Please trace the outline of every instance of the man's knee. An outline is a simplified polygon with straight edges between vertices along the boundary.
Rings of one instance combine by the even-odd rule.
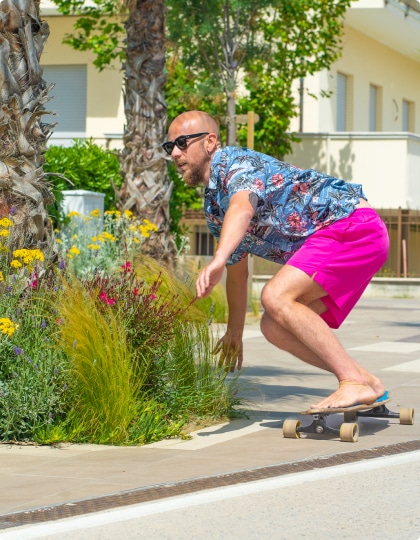
[[[268,315],[272,315],[274,312],[278,313],[281,309],[282,303],[280,300],[282,296],[282,291],[277,287],[273,284],[273,280],[271,280],[264,285],[261,294],[261,304],[264,310]]]

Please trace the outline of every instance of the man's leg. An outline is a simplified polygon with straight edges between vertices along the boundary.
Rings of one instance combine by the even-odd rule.
[[[313,406],[316,407],[344,407],[359,403],[371,403],[384,394],[384,388],[380,380],[363,368],[348,355],[332,331],[319,315],[326,309],[320,298],[327,295],[323,288],[304,272],[286,264],[264,287],[261,300],[265,311],[261,323],[262,332],[271,343],[310,364],[333,373],[339,381],[339,388],[332,395]]]

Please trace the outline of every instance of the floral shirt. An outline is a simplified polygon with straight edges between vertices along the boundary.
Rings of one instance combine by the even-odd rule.
[[[234,264],[250,253],[278,263],[285,263],[302,245],[308,237],[316,231],[338,220],[349,216],[354,210],[361,197],[366,199],[361,186],[310,169],[304,170],[271,157],[246,148],[226,147],[217,151],[212,159],[209,183],[205,191],[205,215],[211,233],[219,239],[224,218],[231,197],[236,193],[243,190],[251,191],[258,196],[257,208],[243,240],[230,257],[227,264]]]

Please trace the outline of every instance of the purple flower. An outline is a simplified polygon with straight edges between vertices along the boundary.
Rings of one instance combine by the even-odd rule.
[[[9,214],[13,216],[16,214],[17,210],[15,206],[12,206],[9,211]]]
[[[40,325],[42,329],[43,328],[46,328],[47,326],[47,322],[43,319]]]
[[[59,268],[62,270],[64,270],[66,265],[65,266],[65,262],[64,260],[60,260],[59,264]]]
[[[69,385],[65,384],[64,383],[63,390],[67,390],[68,386]]]
[[[20,348],[16,346],[14,348],[14,353],[17,355],[19,355],[23,353],[23,350]]]

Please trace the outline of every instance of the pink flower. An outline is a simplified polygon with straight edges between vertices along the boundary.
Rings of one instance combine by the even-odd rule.
[[[139,290],[136,286],[133,290],[134,297],[135,295],[136,297],[139,293]]]
[[[153,292],[150,296],[151,300],[155,300],[157,298],[155,294],[154,296]]]
[[[121,265],[121,268],[126,272],[130,272],[131,270],[131,263],[128,261],[126,261],[126,263]]]
[[[116,302],[117,301],[113,298],[108,297],[106,293],[105,292],[101,292],[99,296],[100,299],[109,305],[114,305]]]

